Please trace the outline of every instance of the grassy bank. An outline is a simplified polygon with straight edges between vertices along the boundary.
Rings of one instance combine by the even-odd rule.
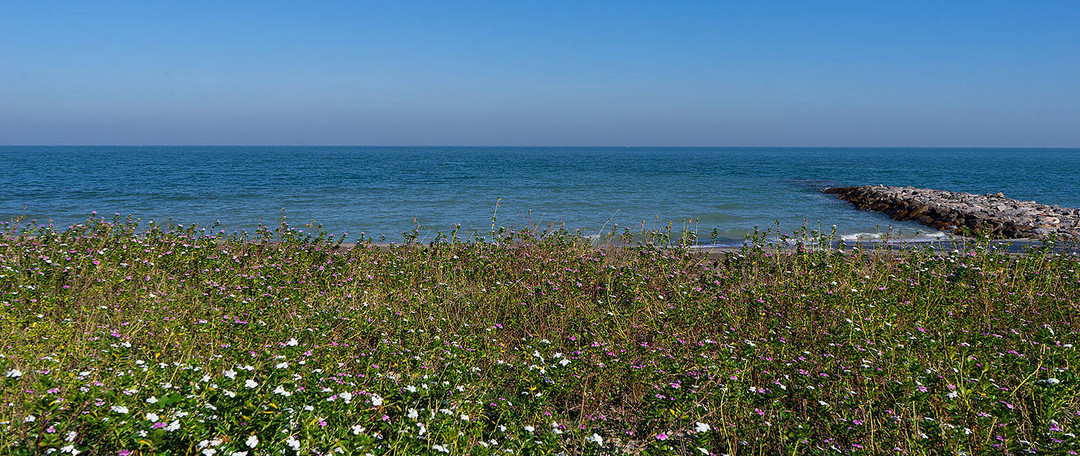
[[[7,226],[0,251],[0,454],[108,454],[594,454],[624,452],[652,454],[1000,453],[1080,451],[1080,379],[1077,375],[1080,320],[1080,266],[1076,257],[1042,254],[1015,256],[977,248],[971,252],[776,251],[757,246],[714,262],[678,248],[599,248],[566,233],[503,233],[495,239],[382,248],[363,243],[343,253],[326,237],[287,230],[215,237],[193,228],[140,226],[135,222],[96,220],[62,232]]]

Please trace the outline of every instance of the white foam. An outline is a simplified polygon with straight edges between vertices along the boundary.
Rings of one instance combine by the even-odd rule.
[[[841,236],[841,240],[845,242],[850,242],[866,240],[876,240],[881,239],[882,235],[881,233],[855,233],[853,234],[847,234]]]
[[[960,236],[940,231],[934,231],[930,232],[917,232],[913,234],[882,233],[878,232],[863,232],[843,235],[840,237],[842,242],[848,243],[857,242],[884,242],[890,244],[921,243],[936,242],[944,241],[950,239],[964,239]]]

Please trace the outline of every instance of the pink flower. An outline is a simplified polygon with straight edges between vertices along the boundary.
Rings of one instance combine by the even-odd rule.
[[[669,437],[664,433],[657,433],[655,437],[657,440],[666,441]]]

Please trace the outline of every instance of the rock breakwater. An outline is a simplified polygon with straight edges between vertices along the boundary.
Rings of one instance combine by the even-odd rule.
[[[1003,239],[1045,239],[1053,236],[1063,240],[1080,240],[1080,209],[1063,208],[1008,198],[1001,193],[974,194],[908,187],[878,186],[839,187],[827,188],[823,191],[849,202],[861,209],[882,212],[895,220],[912,220],[942,231],[960,234],[980,234]]]

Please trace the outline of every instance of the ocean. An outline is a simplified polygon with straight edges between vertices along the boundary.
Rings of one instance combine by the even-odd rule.
[[[98,217],[129,216],[145,221],[212,226],[218,231],[253,230],[261,224],[276,227],[283,216],[294,229],[313,221],[334,235],[396,242],[416,228],[422,241],[458,227],[458,235],[487,234],[493,225],[510,229],[559,226],[589,235],[647,229],[693,229],[705,243],[715,235],[720,243],[738,243],[756,229],[795,233],[802,227],[852,238],[886,233],[911,238],[933,238],[941,234],[915,223],[893,221],[881,214],[861,211],[820,191],[823,187],[874,184],[921,187],[975,193],[1004,193],[1007,197],[1080,208],[1080,149],[796,148],[448,147],[268,147],[0,146],[0,219],[64,226],[85,222],[95,210]]]

